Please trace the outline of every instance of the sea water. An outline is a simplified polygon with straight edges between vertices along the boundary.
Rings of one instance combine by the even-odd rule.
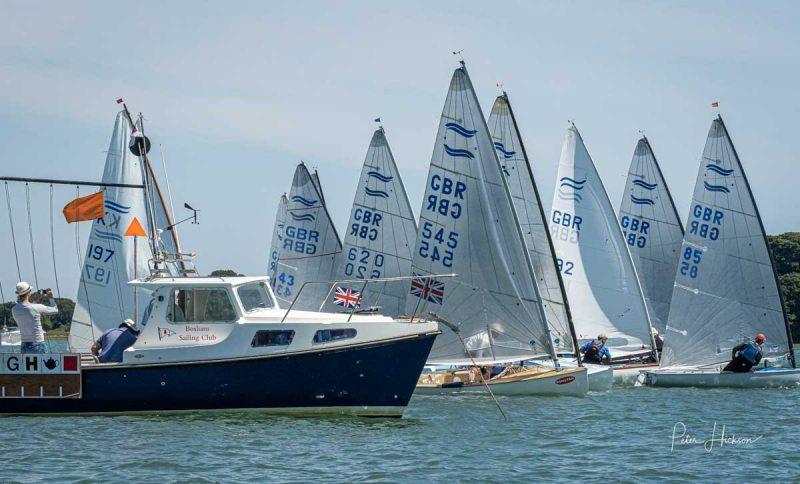
[[[402,419],[373,419],[353,417],[306,418],[273,416],[258,411],[206,412],[159,416],[75,417],[0,417],[0,481],[113,481],[132,480],[142,482],[193,481],[199,482],[280,480],[369,481],[574,481],[578,480],[628,482],[658,479],[669,481],[701,480],[726,482],[777,479],[784,481],[800,479],[800,389],[678,389],[616,386],[612,391],[578,397],[498,397],[499,402],[509,419],[505,422],[489,395],[414,396]]]

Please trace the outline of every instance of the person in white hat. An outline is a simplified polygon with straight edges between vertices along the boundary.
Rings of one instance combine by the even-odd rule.
[[[130,319],[125,319],[123,323],[116,328],[105,331],[100,337],[92,346],[91,350],[100,363],[122,362],[123,358],[123,352],[135,343],[140,333],[137,323]]]
[[[44,332],[41,322],[41,315],[58,314],[58,309],[52,292],[49,288],[44,292],[44,296],[49,300],[50,306],[30,302],[32,287],[27,282],[21,281],[16,286],[15,292],[19,301],[12,307],[12,314],[20,330],[21,342],[21,353],[45,353]]]

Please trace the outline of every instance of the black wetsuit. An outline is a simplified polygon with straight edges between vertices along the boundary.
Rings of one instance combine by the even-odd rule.
[[[722,371],[727,371],[740,373],[749,372],[754,366],[758,365],[762,358],[762,353],[760,347],[757,345],[752,345],[758,350],[751,362],[741,354],[752,343],[742,343],[732,349],[732,359]]]

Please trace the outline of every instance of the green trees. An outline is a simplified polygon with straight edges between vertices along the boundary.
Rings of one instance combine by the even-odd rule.
[[[768,237],[769,242],[782,291],[786,307],[787,316],[789,320],[794,341],[800,341],[800,232],[789,232],[782,234]]]

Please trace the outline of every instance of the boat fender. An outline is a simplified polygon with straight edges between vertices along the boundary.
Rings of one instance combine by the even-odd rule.
[[[739,355],[750,363],[755,365],[756,360],[759,350],[753,343],[749,343],[744,349],[739,352]]]

